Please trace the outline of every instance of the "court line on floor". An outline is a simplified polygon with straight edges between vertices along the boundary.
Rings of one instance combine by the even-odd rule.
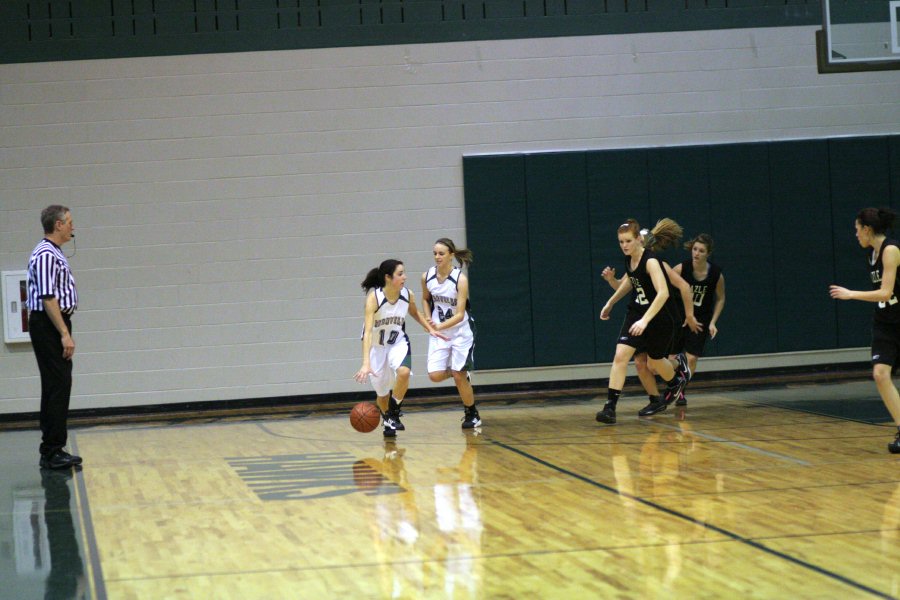
[[[694,429],[686,431],[679,427],[654,421],[648,421],[654,426],[661,427],[673,430],[689,435],[695,435],[711,441],[722,443],[729,446],[785,461],[792,462],[799,465],[806,466],[810,466],[812,463],[795,457],[754,447],[743,443],[733,441],[711,434],[706,434]]]
[[[720,534],[728,538],[789,562],[818,574],[880,598],[893,599],[894,597],[834,572],[785,553],[768,547],[752,539],[745,537],[726,529],[695,518],[647,499],[627,493],[545,460],[503,442],[492,440],[490,443],[521,456],[526,459],[597,488],[634,501],[669,515]]]
[[[82,537],[84,541],[85,561],[89,566],[92,575],[90,579],[96,600],[106,600],[107,596],[97,541],[92,519],[89,501],[82,469],[75,470],[76,505],[79,510],[79,517],[82,527]],[[77,439],[74,435],[69,437],[73,453],[78,454]]]

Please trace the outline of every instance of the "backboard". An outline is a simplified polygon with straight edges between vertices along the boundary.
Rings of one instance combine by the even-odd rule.
[[[817,37],[820,72],[839,72],[869,70],[900,69],[900,0],[823,0],[823,31]]]

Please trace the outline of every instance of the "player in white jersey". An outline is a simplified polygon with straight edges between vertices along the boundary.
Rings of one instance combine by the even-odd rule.
[[[422,276],[423,302],[423,312],[430,315],[429,321],[436,331],[444,332],[448,339],[444,340],[433,337],[429,340],[428,363],[429,378],[434,382],[440,382],[453,377],[465,409],[462,425],[462,429],[471,429],[480,426],[482,422],[475,404],[474,393],[469,375],[473,367],[475,333],[474,322],[469,311],[469,288],[468,279],[461,269],[453,264],[454,257],[462,266],[472,263],[472,252],[466,248],[458,249],[450,238],[441,238],[435,242],[433,249],[435,266],[428,269]]]
[[[361,285],[367,292],[365,307],[365,320],[362,338],[363,364],[354,377],[360,384],[370,379],[377,396],[376,402],[383,418],[383,432],[385,437],[396,437],[396,431],[406,429],[401,422],[399,405],[407,392],[411,370],[411,347],[405,329],[405,322],[407,313],[432,335],[441,337],[429,322],[421,317],[416,306],[414,295],[405,285],[407,276],[402,261],[390,259],[382,262],[378,268],[370,270]]]

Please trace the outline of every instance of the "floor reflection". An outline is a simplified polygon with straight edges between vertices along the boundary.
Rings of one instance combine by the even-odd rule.
[[[684,547],[685,539],[695,541],[715,535],[704,527],[704,523],[716,520],[722,510],[719,494],[725,494],[725,474],[713,472],[705,487],[711,493],[684,496],[680,481],[691,471],[691,457],[699,449],[698,440],[684,411],[678,411],[676,424],[651,422],[646,423],[651,427],[635,457],[629,445],[615,445],[612,460],[613,471],[620,500],[625,509],[629,526],[641,530],[648,540],[653,540],[637,554],[641,563],[641,584],[648,595],[668,594],[673,592],[685,566]],[[662,528],[653,520],[646,518],[647,502],[670,508],[674,511],[697,516],[694,526],[682,529]],[[722,546],[717,544],[700,545],[701,551],[692,551],[693,559],[712,565],[721,563]]]
[[[483,527],[478,482],[478,450],[477,431],[466,434],[466,448],[457,466],[438,469],[438,477],[434,487],[435,515],[444,545],[444,592],[448,598],[479,598],[480,568],[483,563],[480,559]]]
[[[395,441],[385,441],[383,460],[366,459],[366,463],[378,474],[377,481],[397,485],[399,493],[378,494],[374,508],[375,517],[372,521],[374,544],[380,569],[380,589],[383,598],[409,598],[429,596],[440,593],[442,597],[461,598],[480,598],[481,541],[483,528],[477,478],[478,433],[472,432],[465,436],[466,443],[458,464],[437,468],[434,485],[417,487],[409,478],[405,463],[406,450]]]
[[[49,572],[46,579],[45,600],[68,600],[85,598],[86,591],[84,566],[75,532],[71,502],[71,490],[73,474],[72,470],[56,471],[41,469],[41,484],[44,491],[43,519],[46,528],[47,542],[49,550]]]

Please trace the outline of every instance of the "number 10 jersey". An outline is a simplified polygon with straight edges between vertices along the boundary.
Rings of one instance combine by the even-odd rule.
[[[408,313],[410,293],[406,287],[401,289],[399,298],[393,304],[389,302],[382,288],[375,288],[374,292],[377,306],[374,317],[372,347],[392,345],[399,339],[407,339],[405,332],[405,320]]]

